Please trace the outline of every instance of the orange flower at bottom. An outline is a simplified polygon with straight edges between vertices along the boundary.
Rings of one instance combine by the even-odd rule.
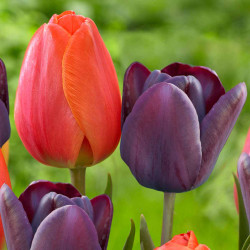
[[[187,250],[191,249],[196,250],[209,250],[211,249],[206,246],[207,245],[199,244],[193,231],[189,231],[188,233],[184,234],[177,235],[173,237],[173,239],[161,246],[154,249],[155,250]]]

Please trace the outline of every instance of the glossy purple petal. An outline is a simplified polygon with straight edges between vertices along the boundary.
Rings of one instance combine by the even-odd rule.
[[[8,139],[9,139],[10,135],[10,125],[8,112],[4,103],[0,99],[0,146],[1,148]],[[0,91],[1,93],[1,89]]]
[[[32,221],[32,228],[34,233],[35,233],[41,222],[54,210],[61,207],[68,205],[75,205],[75,204],[72,200],[65,196],[60,194],[56,194],[55,192],[50,192],[42,197],[42,198],[37,209]]]
[[[124,79],[123,91],[122,104],[121,125],[122,126],[128,115],[131,111],[137,99],[141,94],[143,90],[144,83],[148,76],[149,76],[150,72],[145,66],[137,62],[133,62],[128,68],[125,74]]]
[[[64,206],[60,208],[55,210],[46,217],[39,226],[32,242],[31,250],[77,250],[81,249],[88,250],[96,250],[101,249],[99,244],[98,239],[97,233],[95,227],[89,217],[82,209],[77,206],[73,205],[74,206]]]
[[[202,86],[204,99],[205,100],[206,108],[206,113],[208,113],[212,107],[218,100],[221,96],[225,94],[225,91],[216,73],[212,70],[206,67],[201,66],[197,66],[193,67],[189,65],[180,63],[174,63],[167,66],[161,70],[164,73],[166,73],[172,76],[183,75],[192,75],[197,78],[200,82]]]
[[[35,213],[31,224],[32,226],[33,232],[35,233],[37,229],[40,224],[54,209],[54,198],[56,195],[56,193],[55,192],[51,192],[43,196]]]
[[[247,92],[245,83],[240,83],[220,98],[203,120],[201,126],[201,131],[202,159],[202,163],[201,167],[200,172],[196,181],[194,187],[198,187],[206,181],[210,175],[214,167],[218,157],[223,147],[226,142],[228,137],[232,130],[235,123],[246,100]]]
[[[163,82],[168,80],[171,76],[169,76],[169,75],[165,73],[161,73],[161,71],[159,70],[155,70],[151,72],[151,73],[146,80],[144,84],[143,91],[144,92],[149,88],[153,86],[154,84]]]
[[[239,180],[245,208],[248,220],[249,226],[249,230],[250,228],[250,157],[248,154],[244,153],[242,153],[239,159],[238,164],[238,172]]]
[[[109,196],[105,195],[99,195],[92,199],[91,202],[93,207],[94,215],[94,224],[96,228],[98,235],[99,243],[102,249],[105,250],[107,249],[107,246],[109,237],[113,214],[113,206]]]
[[[2,100],[5,105],[8,112],[9,114],[9,98],[8,91],[7,78],[6,69],[4,64],[2,60],[0,58],[0,100]]]
[[[82,196],[81,198],[79,197],[75,197],[70,199],[76,204],[76,205],[80,207],[88,214],[92,221],[94,220],[93,209],[90,199],[86,196]]]
[[[201,161],[201,154],[200,133],[198,117],[193,105],[185,93],[181,90],[172,84],[166,83],[159,83],[149,89],[142,95],[138,99],[132,111],[125,121],[122,133],[121,142],[121,157],[130,168],[131,171],[141,185],[157,190],[167,192],[183,192],[189,190],[192,186],[199,172]]]
[[[196,110],[199,120],[199,122],[201,122],[205,116],[206,113],[205,108],[205,104],[203,96],[201,84],[200,83],[195,77],[191,76],[174,76],[176,77],[172,77],[166,81],[166,82],[174,84],[176,86],[182,90],[186,93],[193,104]]]
[[[77,189],[75,187],[70,184],[66,183],[54,183],[47,181],[37,181],[31,183],[24,192],[20,195],[19,199],[22,203],[25,210],[28,216],[30,222],[31,222],[36,211],[39,205],[40,201],[44,195],[50,192],[55,192],[59,194],[62,194],[70,198],[77,197],[81,197],[81,195]]]
[[[31,226],[29,222],[26,214],[21,203],[15,195],[7,185],[4,183],[0,191],[0,209],[1,215],[5,236],[7,246],[9,250],[29,250],[33,236],[33,232]]]

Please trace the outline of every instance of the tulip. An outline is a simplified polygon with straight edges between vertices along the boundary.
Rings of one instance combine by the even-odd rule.
[[[248,219],[249,229],[250,231],[250,154],[243,152],[240,157],[238,163],[238,177],[241,189],[242,195],[246,213]]]
[[[9,114],[9,108],[8,91],[7,78],[5,66],[2,60],[0,58],[0,121],[1,119],[0,128],[0,181],[0,186],[6,183],[10,186],[11,185],[8,171],[7,167],[9,151],[9,144],[8,140],[10,136],[10,126],[9,117],[8,112]],[[0,249],[2,249],[4,241],[4,236],[2,224],[1,219],[0,220]]]
[[[206,246],[207,245],[199,244],[193,231],[191,231],[185,234],[182,234],[174,236],[172,240],[171,240],[165,244],[159,247],[155,248],[155,250],[186,250],[190,249],[197,250],[208,250],[211,249]]]
[[[243,149],[242,153],[243,152],[244,152],[249,155],[250,155],[250,130],[249,128],[245,143]],[[238,197],[237,192],[236,185],[234,183],[234,195],[235,203],[237,211],[238,213],[239,211]],[[238,172],[237,175],[238,177]]]
[[[6,163],[8,163],[9,149],[9,144],[8,140],[10,136],[10,132],[9,111],[9,100],[8,91],[7,78],[6,69],[3,61],[0,58],[0,118],[1,122],[0,127],[0,147],[4,157]]]
[[[4,232],[8,249],[11,250],[19,249],[26,250],[30,249],[33,250],[58,250],[69,249],[76,250],[83,249],[87,250],[100,249],[107,249],[108,240],[113,212],[113,208],[110,198],[106,195],[100,195],[90,200],[86,196],[82,196],[71,184],[57,183],[53,183],[46,181],[38,181],[30,184],[26,190],[22,193],[18,199],[5,183],[0,190],[0,210],[3,221]]]
[[[32,38],[26,51],[21,70],[15,105],[15,120],[18,133],[25,146],[34,158],[44,164],[60,167],[76,168],[80,166],[91,166],[105,159],[115,150],[120,138],[120,127],[121,99],[116,72],[111,58],[94,22],[90,19],[76,14],[72,11],[66,11],[59,15],[53,15],[48,24],[43,24],[36,32]]]
[[[209,68],[198,66],[194,67],[179,63],[174,63],[162,69],[151,72],[142,64],[135,62],[127,69],[124,80],[122,108],[122,121],[121,156],[139,183],[146,187],[165,192],[175,193],[187,191],[196,188],[205,182],[211,174],[218,157],[228,137],[245,102],[247,93],[245,83],[241,83],[226,93],[216,73]]]

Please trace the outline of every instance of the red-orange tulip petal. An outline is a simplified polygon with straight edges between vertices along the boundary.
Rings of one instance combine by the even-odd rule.
[[[248,132],[244,146],[243,151],[244,152],[250,155],[250,130],[249,128]]]
[[[20,136],[24,144],[28,150],[38,160],[46,164],[62,167],[73,167],[78,157],[78,154],[84,138],[83,134],[74,118],[72,113],[65,98],[62,86],[62,60],[67,45],[71,35],[63,28],[55,24],[51,23],[47,25],[45,23],[36,33],[33,37],[27,50],[22,66],[17,94],[15,109],[15,119],[17,128]]]
[[[10,188],[11,186],[11,184],[9,175],[6,163],[5,164],[5,160],[1,150],[0,151],[0,188],[4,183],[7,184]]]
[[[191,231],[185,234],[182,234],[174,236],[173,239],[168,242],[160,247],[154,249],[157,250],[208,250],[210,249],[206,246],[207,245],[199,244],[195,235],[193,231]]]
[[[86,137],[84,138],[88,141],[93,154],[93,165],[107,157],[116,147],[119,141],[120,135],[120,124],[116,121],[120,121],[121,111],[121,101],[117,79],[114,67],[110,56],[98,31],[96,26],[92,20],[86,18],[79,29],[72,35],[64,55],[63,62],[63,86],[65,95],[72,112],[78,124]]]

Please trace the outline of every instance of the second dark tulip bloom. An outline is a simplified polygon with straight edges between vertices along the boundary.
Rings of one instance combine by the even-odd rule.
[[[226,93],[216,73],[209,68],[198,66],[194,67],[179,63],[174,63],[161,70],[150,71],[142,64],[135,62],[129,66],[125,74],[123,90],[122,119],[121,156],[139,183],[146,187],[165,192],[184,192],[196,188],[205,182],[211,174],[218,157],[236,121],[245,102],[247,94],[245,83],[241,83]]]

